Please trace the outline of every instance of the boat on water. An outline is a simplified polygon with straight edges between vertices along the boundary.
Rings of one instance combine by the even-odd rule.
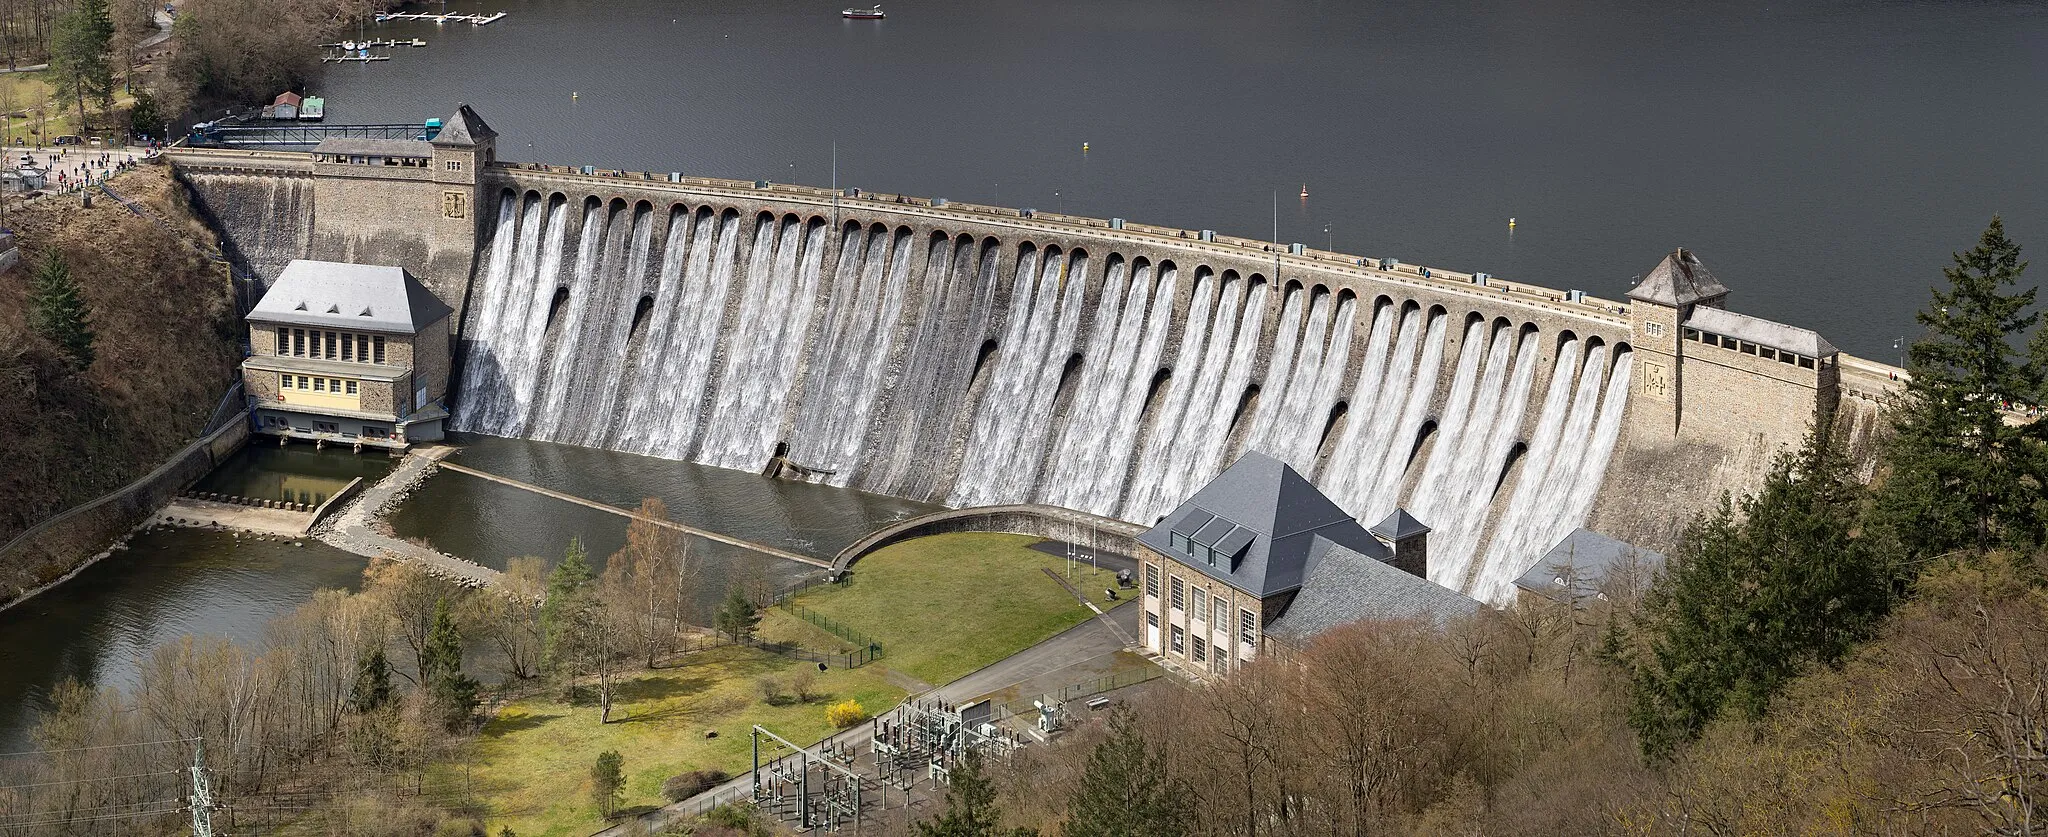
[[[850,8],[843,10],[842,17],[850,19],[884,19],[886,15],[880,6],[878,5],[868,9]]]

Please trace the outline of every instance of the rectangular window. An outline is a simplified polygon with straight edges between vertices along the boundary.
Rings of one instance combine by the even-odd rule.
[[[324,357],[327,359],[337,359],[339,351],[339,345],[338,334],[334,332],[323,332],[324,336]]]
[[[293,388],[293,376],[290,374],[280,374],[280,389],[289,389]]]
[[[461,162],[454,160],[445,161],[445,169],[448,171],[461,171]]]
[[[274,347],[274,354],[281,356],[285,356],[290,354],[290,329],[281,327],[277,329],[276,339],[276,343]]]
[[[1800,357],[1798,360],[1798,367],[1806,369],[1814,369],[1814,361],[1810,358]]]
[[[318,392],[324,392],[326,388],[325,385],[327,379],[316,377],[313,380],[313,391]]]
[[[1213,612],[1214,621],[1218,623],[1227,622],[1229,609],[1228,603],[1223,597],[1219,596],[1213,598]],[[1227,630],[1227,625],[1221,625],[1217,625]]]
[[[305,333],[303,329],[292,329],[292,355],[303,357],[305,354]]]
[[[1257,617],[1250,610],[1241,610],[1240,640],[1246,646],[1255,648],[1257,644]]]
[[[1176,654],[1180,654],[1184,653],[1184,649],[1185,633],[1182,627],[1178,625],[1172,625],[1169,630],[1170,638],[1170,650]]]
[[[351,395],[358,395],[358,383],[355,381],[345,381],[346,394]]]
[[[1206,642],[1199,636],[1193,636],[1191,646],[1191,660],[1196,663],[1203,663],[1206,659]]]
[[[1652,321],[1644,323],[1644,330],[1647,335],[1652,336],[1661,336],[1665,334],[1665,329],[1664,324]]]
[[[1193,606],[1192,619],[1199,621],[1207,621],[1207,590],[1203,587],[1195,587],[1192,592],[1192,602]]]
[[[1159,615],[1155,612],[1146,612],[1146,622],[1148,627],[1154,629],[1159,628]]]
[[[383,336],[376,336],[372,338],[373,356],[373,363],[379,364],[383,364],[385,360],[385,341]]]
[[[1155,597],[1159,596],[1159,578],[1157,565],[1148,563],[1145,567],[1145,596]]]
[[[341,359],[344,361],[354,361],[354,335],[345,333],[341,335]]]
[[[1185,586],[1182,579],[1178,576],[1170,576],[1169,584],[1170,594],[1170,607],[1175,610],[1183,610],[1185,606]]]

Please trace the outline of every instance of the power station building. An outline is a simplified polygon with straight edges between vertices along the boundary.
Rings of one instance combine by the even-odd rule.
[[[1480,602],[1427,580],[1427,527],[1400,508],[1368,530],[1286,463],[1250,450],[1151,529],[1138,536],[1143,646],[1170,666],[1199,679],[1217,677],[1274,649],[1298,644],[1331,627],[1360,620],[1422,618],[1441,621],[1478,611]]]
[[[243,363],[244,390],[252,400],[255,432],[276,436],[372,447],[403,448],[412,442],[438,440],[448,414],[442,403],[450,374],[450,307],[403,268],[294,259],[248,315],[251,355]]]

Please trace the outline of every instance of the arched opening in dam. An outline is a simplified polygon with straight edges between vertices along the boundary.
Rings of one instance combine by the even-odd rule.
[[[790,458],[831,484],[954,506],[1038,502],[1149,524],[1249,449],[1289,462],[1360,520],[1374,522],[1401,506],[1433,528],[1431,579],[1495,601],[1541,552],[1587,519],[1623,427],[1632,363],[1625,342],[1392,285],[1306,276],[1186,251],[1036,234],[998,235],[871,214],[833,220],[808,212],[714,201],[652,203],[608,195],[572,200],[538,189],[504,191],[475,271],[454,428],[758,471],[784,440]]]

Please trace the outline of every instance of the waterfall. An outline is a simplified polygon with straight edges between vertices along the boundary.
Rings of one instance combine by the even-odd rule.
[[[530,196],[502,201],[480,259],[463,335],[464,357],[452,428],[545,439],[756,471],[782,440],[797,463],[828,472],[821,481],[963,505],[1038,501],[1149,524],[1219,473],[1237,450],[1257,449],[1291,464],[1367,525],[1401,504],[1431,528],[1431,578],[1498,601],[1537,556],[1589,516],[1622,431],[1633,360],[1603,344],[1475,318],[1457,331],[1441,308],[1373,301],[1196,267],[1188,285],[1174,264],[901,230],[700,208],[668,212]],[[1551,383],[1535,392],[1547,360]]]

